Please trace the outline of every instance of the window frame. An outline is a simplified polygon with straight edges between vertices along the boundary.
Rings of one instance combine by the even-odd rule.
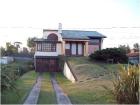
[[[40,42],[42,43],[37,43],[37,49],[36,47],[37,51],[48,52],[56,52],[56,49],[57,43],[53,42]]]

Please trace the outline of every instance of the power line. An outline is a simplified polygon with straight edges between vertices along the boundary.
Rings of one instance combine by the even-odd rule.
[[[134,27],[100,27],[86,28],[62,28],[65,29],[77,29],[77,30],[79,29],[82,30],[80,29],[85,30],[98,29],[130,29],[128,28],[135,29],[139,29],[140,27],[132,26]],[[15,27],[0,27],[2,29],[44,29],[46,28],[34,27],[27,27],[17,26]]]

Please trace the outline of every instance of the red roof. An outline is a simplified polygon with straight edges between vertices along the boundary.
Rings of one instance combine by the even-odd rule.
[[[132,53],[128,53],[127,55],[128,57],[132,57],[139,56],[139,52],[134,52]]]

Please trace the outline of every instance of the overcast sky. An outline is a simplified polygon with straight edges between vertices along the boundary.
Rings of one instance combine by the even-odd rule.
[[[107,36],[107,37],[104,41],[103,48],[110,47],[116,47],[121,44],[128,44],[132,47],[133,43],[140,42],[140,0],[0,0],[0,46],[4,46],[7,41],[13,42],[16,41],[21,41],[23,44],[23,46],[26,46],[26,41],[28,37],[32,37],[34,36],[38,37],[42,37],[43,33],[42,34],[42,29],[49,28],[53,29],[53,28],[57,29],[58,27],[58,23],[61,22],[63,26],[62,25],[63,29],[71,29],[90,30],[97,31]]]

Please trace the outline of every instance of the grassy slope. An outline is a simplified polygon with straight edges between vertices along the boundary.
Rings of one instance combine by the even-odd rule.
[[[44,80],[43,78],[41,85],[41,89],[38,101],[38,104],[56,104],[56,99],[55,94],[53,90],[52,83],[51,85],[50,77],[49,73],[44,73],[43,76]]]
[[[75,83],[74,84],[67,80],[63,75],[64,74],[57,74],[57,78],[58,82],[61,86],[65,92],[66,93],[67,93],[70,98],[71,102],[75,104],[97,104],[95,103],[102,104],[115,103],[115,100],[114,100],[112,95],[106,90],[103,87],[103,85],[108,87],[111,88],[112,88],[113,85],[111,81],[110,82],[111,77],[109,77],[109,73],[113,71],[114,72],[116,72],[118,66],[115,64],[116,65],[110,64],[100,64],[102,63],[96,64],[88,60],[88,58],[84,57],[78,57],[80,58],[74,57],[71,58],[69,58],[69,62],[75,73],[78,78],[79,81]]]
[[[15,87],[17,87],[19,96],[18,97],[17,92],[9,90],[7,90],[1,93],[1,103],[4,104],[22,104],[27,96],[29,92],[32,88],[33,84],[35,83],[36,77],[36,73],[34,71],[30,71],[30,72],[24,74],[21,78],[16,81],[17,86]]]

